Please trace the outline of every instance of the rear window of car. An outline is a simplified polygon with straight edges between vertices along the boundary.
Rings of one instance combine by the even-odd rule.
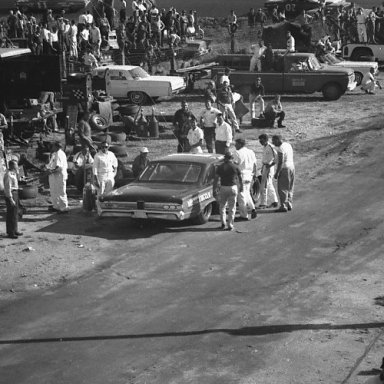
[[[197,164],[179,163],[151,163],[148,167],[140,177],[139,181],[152,182],[158,182],[181,183],[197,183],[199,179],[202,170],[201,166]]]

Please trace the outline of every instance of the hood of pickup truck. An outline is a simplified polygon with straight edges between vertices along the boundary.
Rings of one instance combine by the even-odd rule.
[[[323,64],[318,72],[332,73],[341,74],[343,73],[349,76],[350,75],[354,73],[354,71],[350,68],[341,67],[333,65],[332,66],[324,64]]]
[[[140,81],[148,82],[155,81],[156,83],[163,82],[170,83],[172,87],[172,90],[181,89],[181,88],[185,88],[185,82],[183,77],[173,76],[149,76],[151,77],[141,78]]]

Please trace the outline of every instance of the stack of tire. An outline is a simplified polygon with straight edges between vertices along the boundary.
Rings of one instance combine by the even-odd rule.
[[[105,118],[101,115],[95,114],[90,119],[90,124],[94,134],[92,138],[95,144],[99,146],[103,142],[107,142],[110,146],[110,151],[114,153],[118,157],[127,157],[127,152],[125,144],[127,135],[123,130],[119,130],[112,132],[108,132],[109,125]]]

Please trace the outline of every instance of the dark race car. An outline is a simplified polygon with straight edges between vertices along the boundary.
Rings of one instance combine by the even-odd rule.
[[[223,156],[214,154],[172,154],[150,163],[137,180],[129,184],[119,188],[100,198],[98,213],[100,217],[130,217],[136,219],[159,219],[175,221],[190,219],[197,224],[202,224],[207,222],[211,216],[213,205],[217,202],[213,196],[213,183],[215,175],[215,170],[218,164],[223,161]],[[259,192],[257,187],[254,192]]]

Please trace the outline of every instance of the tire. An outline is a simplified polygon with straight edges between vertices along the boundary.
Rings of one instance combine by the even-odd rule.
[[[330,101],[339,99],[341,97],[342,93],[341,89],[339,85],[335,83],[327,83],[323,88],[322,92],[325,99],[326,100]]]
[[[38,191],[38,187],[35,185],[25,185],[21,188],[20,193],[20,198],[21,200],[34,199],[37,197]]]
[[[127,155],[127,149],[125,145],[114,145],[110,147],[109,150],[114,153],[116,157],[126,157]]]
[[[118,108],[119,112],[123,115],[129,116],[133,116],[137,114],[140,108],[138,105],[134,104],[129,104],[127,105],[123,105]]]
[[[355,76],[355,80],[357,84],[357,86],[360,86],[363,78],[363,74],[359,72],[354,72]]]
[[[118,132],[114,133],[110,133],[111,138],[113,142],[124,143],[125,143],[127,135],[123,132]]]
[[[147,96],[144,92],[138,91],[133,91],[128,93],[128,98],[132,104],[141,105],[143,104],[147,101],[148,97]]]
[[[199,225],[204,224],[208,222],[210,217],[212,213],[212,203],[206,205],[199,213],[197,216],[192,219],[192,222]]]
[[[96,114],[92,116],[91,115],[90,122],[91,128],[98,131],[103,131],[107,129],[109,125],[107,121],[103,116]]]

